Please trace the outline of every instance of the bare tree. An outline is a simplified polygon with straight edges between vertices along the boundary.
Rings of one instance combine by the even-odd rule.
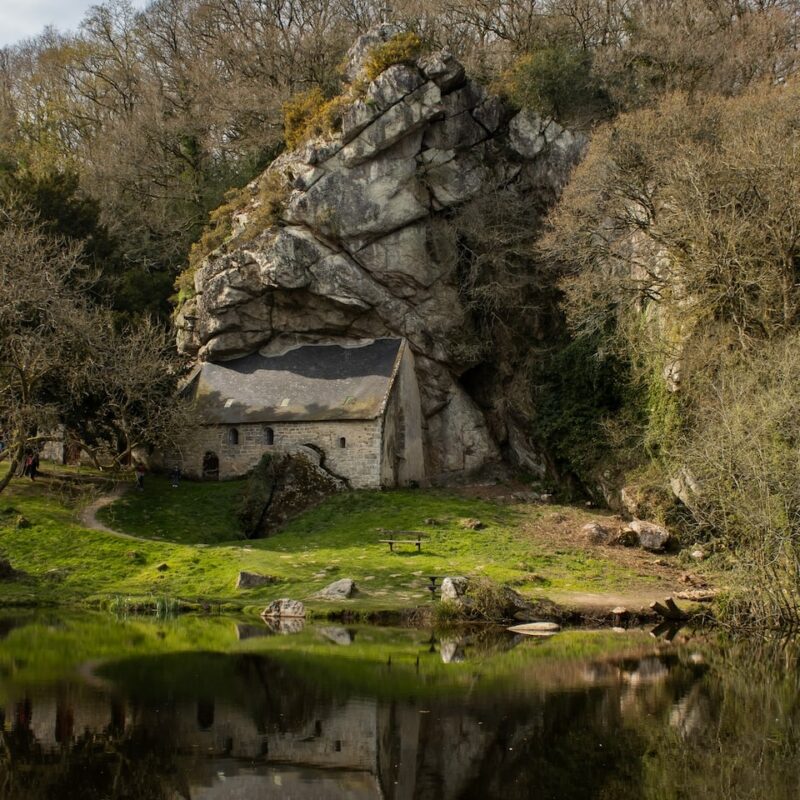
[[[70,246],[47,237],[30,221],[14,219],[0,209],[0,359],[0,421],[6,446],[3,453],[9,464],[7,472],[0,480],[0,491],[8,485],[27,449],[37,445],[44,431],[55,430],[61,410],[61,397],[69,395],[80,378],[80,370],[66,371],[65,364],[81,364],[91,328],[88,306],[80,287],[85,278],[78,245]]]
[[[81,260],[81,247],[47,235],[31,219],[0,212],[0,424],[5,447],[0,458],[9,465],[0,482],[0,492],[8,485],[25,453],[62,430],[92,456],[98,466],[115,467],[123,464],[135,448],[145,446],[167,447],[173,445],[185,421],[187,406],[177,391],[182,369],[168,331],[152,321],[136,321],[119,328],[111,314],[92,305],[88,291],[92,282]]]

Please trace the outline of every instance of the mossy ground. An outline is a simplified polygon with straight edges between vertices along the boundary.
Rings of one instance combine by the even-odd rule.
[[[657,586],[657,579],[599,552],[552,542],[536,531],[552,517],[573,519],[576,530],[589,517],[586,511],[567,507],[527,505],[511,506],[442,491],[428,490],[366,491],[338,495],[292,521],[280,532],[268,538],[250,541],[242,539],[233,513],[241,483],[196,484],[185,481],[175,490],[166,478],[148,475],[144,492],[131,491],[100,514],[102,521],[116,530],[143,538],[132,540],[85,528],[78,521],[80,509],[105,488],[60,479],[56,473],[34,484],[19,478],[0,497],[0,550],[23,576],[0,584],[0,595],[5,603],[119,604],[119,599],[173,598],[189,603],[259,607],[272,598],[290,596],[306,600],[314,611],[332,610],[330,605],[313,599],[313,594],[335,579],[349,576],[356,581],[361,593],[346,605],[355,611],[398,610],[429,603],[428,577],[461,574],[506,582],[534,598],[567,591],[614,592]],[[391,554],[379,529],[422,531],[426,537],[420,554],[409,546]],[[256,589],[236,590],[235,581],[240,569],[275,576],[276,583]],[[475,532],[460,525],[463,518],[479,518],[486,527]],[[16,525],[20,515],[28,521],[27,528]]]

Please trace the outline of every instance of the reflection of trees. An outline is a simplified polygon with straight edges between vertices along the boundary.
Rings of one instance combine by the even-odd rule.
[[[640,800],[643,777],[643,759],[650,746],[650,726],[663,729],[676,702],[691,692],[702,668],[680,662],[673,656],[650,657],[599,662],[585,666],[587,685],[581,689],[519,693],[519,687],[507,696],[502,694],[483,699],[463,697],[455,704],[437,703],[424,715],[402,703],[392,703],[385,711],[386,733],[381,742],[381,784],[387,799],[410,796],[417,800],[467,800],[474,797],[500,797],[506,800],[527,800],[534,797],[591,800]],[[412,794],[397,768],[404,750],[407,754],[409,732],[414,739],[415,759]]]
[[[710,668],[687,696],[674,707],[669,726],[650,729],[651,753],[647,760],[642,795],[647,800],[678,800],[682,798],[718,798],[726,800],[796,800],[800,795],[800,675],[798,671],[799,641],[774,640],[766,643],[736,642],[723,649],[704,649],[703,656]]]
[[[56,751],[45,751],[35,743],[29,730],[16,729],[2,732],[2,753],[0,757],[0,799],[5,800],[106,800],[173,800],[177,797],[189,798],[187,779],[177,768],[169,741],[157,732],[134,728],[119,737],[98,735],[88,731],[75,739],[70,746]]]
[[[419,701],[399,693],[390,701],[376,705],[377,769],[386,799],[463,800],[475,797],[521,800],[535,797],[590,800],[670,800],[710,798],[787,800],[800,796],[800,678],[796,669],[800,644],[774,643],[761,649],[743,643],[634,658],[605,659],[583,665],[584,688],[521,690],[519,686]],[[109,698],[93,731],[72,737],[72,719],[81,720],[78,705],[56,709],[53,722],[62,746],[49,749],[36,741],[30,726],[38,711],[36,698],[8,707],[0,731],[0,800],[175,800],[189,797],[189,779],[213,780],[212,763],[197,753],[193,733],[218,724],[220,719],[245,720],[242,736],[257,746],[262,734],[288,734],[291,742],[322,736],[319,720],[335,719],[353,692],[304,679],[292,665],[254,654],[231,656],[199,653],[181,657],[129,660],[126,700]],[[477,650],[487,642],[478,635],[465,645]],[[68,693],[59,694],[59,703],[76,703]]]
[[[62,746],[51,750],[36,741],[30,725],[34,710],[28,699],[16,705],[10,730],[0,730],[0,800],[149,800],[172,800],[189,797],[189,776],[182,766],[186,748],[177,732],[181,715],[191,713],[199,731],[211,727],[216,701],[246,710],[260,733],[300,730],[322,716],[335,713],[333,700],[320,688],[300,681],[286,666],[256,655],[226,656],[218,654],[196,653],[127,660],[120,672],[133,700],[134,725],[125,727],[125,706],[117,699],[109,698],[107,727],[72,737],[72,702],[60,702],[54,715],[55,739]],[[185,679],[186,674],[206,677],[193,685]]]

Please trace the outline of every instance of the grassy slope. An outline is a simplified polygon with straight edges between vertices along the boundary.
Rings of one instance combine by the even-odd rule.
[[[158,540],[134,541],[83,528],[77,521],[78,509],[88,501],[86,494],[53,494],[43,483],[33,486],[19,479],[0,497],[0,549],[27,577],[0,585],[0,598],[8,602],[65,602],[98,601],[118,595],[134,597],[167,596],[190,600],[259,605],[274,597],[289,596],[305,599],[338,577],[353,577],[364,592],[347,606],[364,609],[389,609],[413,606],[428,600],[427,575],[466,574],[514,584],[525,593],[541,597],[561,590],[616,591],[652,581],[608,559],[577,548],[549,549],[520,528],[538,515],[555,513],[557,507],[508,507],[436,491],[359,492],[338,496],[299,517],[273,538],[248,542],[219,540],[236,534],[235,522],[229,522],[238,489],[236,483],[212,485],[185,483],[173,490],[165,480],[149,476],[146,491],[130,493],[107,511],[103,521],[131,534],[175,538],[177,543]],[[409,548],[392,554],[379,540],[378,528],[423,530],[429,538],[420,554]],[[277,577],[278,584],[242,592],[234,588],[236,575],[241,568]],[[458,520],[476,516],[488,526],[482,531],[464,530]],[[574,516],[576,527],[586,520],[583,511],[565,508],[560,511]],[[21,512],[32,526],[17,529],[13,522]],[[62,569],[62,575],[48,580],[47,570]],[[424,524],[431,517],[437,525]]]
[[[242,538],[236,519],[236,507],[242,487],[241,481],[199,483],[184,481],[175,489],[169,480],[160,476],[146,476],[144,492],[132,491],[99,513],[98,518],[110,528],[135,535],[187,544],[228,542]]]

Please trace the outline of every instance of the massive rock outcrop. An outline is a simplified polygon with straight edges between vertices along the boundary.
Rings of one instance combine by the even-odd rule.
[[[178,318],[180,348],[204,360],[226,360],[261,350],[271,352],[297,342],[403,336],[415,352],[425,418],[428,472],[432,476],[473,470],[500,458],[504,447],[529,467],[537,462],[519,425],[503,414],[502,386],[481,393],[480,406],[459,379],[466,371],[475,368],[481,349],[477,330],[464,304],[459,277],[459,248],[449,220],[455,209],[481,195],[501,188],[542,209],[554,201],[585,146],[584,139],[531,112],[512,113],[499,98],[466,77],[462,66],[445,51],[424,56],[414,64],[394,64],[373,80],[343,114],[340,133],[310,141],[278,158],[253,186],[253,201],[234,216],[234,231],[228,242],[205,259],[195,275],[196,296],[185,305]],[[277,222],[251,235],[265,178],[285,192]],[[395,26],[383,25],[354,44],[348,63],[348,77],[357,79],[369,47],[397,33]]]

